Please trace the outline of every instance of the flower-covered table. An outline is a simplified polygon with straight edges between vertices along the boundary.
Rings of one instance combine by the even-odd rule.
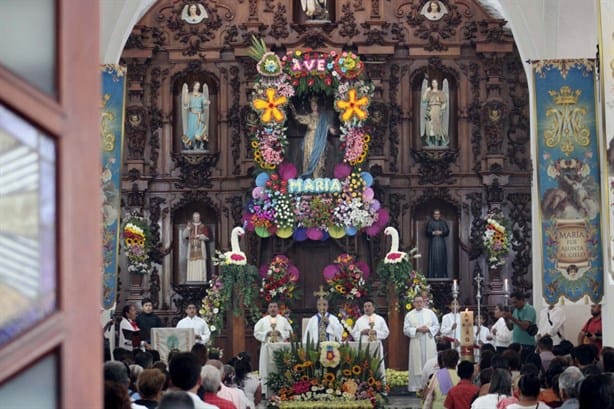
[[[269,399],[272,393],[270,392],[266,386],[266,381],[269,374],[275,373],[278,369],[274,361],[274,352],[283,348],[290,348],[292,344],[285,342],[278,343],[267,343],[262,346],[265,350],[266,362],[261,366],[262,370],[259,375],[263,383],[262,390]],[[368,347],[370,351],[374,351],[373,355],[377,355],[379,359],[383,358],[383,352],[381,348],[380,349],[381,343],[378,341],[365,343],[353,342],[346,343],[354,350],[358,351],[360,346],[363,350]],[[350,407],[356,407],[355,405]]]

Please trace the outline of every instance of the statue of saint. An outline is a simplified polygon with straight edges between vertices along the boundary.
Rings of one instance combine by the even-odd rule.
[[[182,123],[183,129],[182,142],[186,150],[206,150],[208,141],[209,121],[209,107],[210,103],[208,86],[204,83],[202,92],[200,91],[201,83],[197,81],[193,85],[192,92],[189,92],[187,83],[183,83],[181,100],[182,104]]]
[[[438,89],[438,80],[432,79],[430,87],[428,84],[428,79],[425,78],[422,85],[421,120],[421,133],[427,146],[436,147],[448,146],[449,142],[448,133],[449,111],[448,106],[449,91],[447,78],[443,82],[443,90]]]
[[[189,24],[198,24],[203,20],[208,18],[207,12],[202,4],[191,3],[193,4],[186,4],[182,10],[181,19]]]
[[[205,225],[201,223],[199,212],[194,212],[192,218],[183,233],[183,237],[188,241],[187,262],[187,282],[204,282],[207,278],[207,265],[206,242],[210,240],[209,230]]]
[[[307,127],[302,146],[303,157],[302,164],[302,177],[309,177],[316,178],[323,177],[325,164],[325,158],[327,139],[328,133],[336,134],[336,130],[330,125],[333,119],[330,111],[326,111],[320,112],[318,99],[314,96],[310,101],[310,106],[311,112],[303,115],[297,114],[293,105],[289,105],[293,115],[297,122],[301,123]]]
[[[303,11],[307,16],[310,20],[328,20],[327,0],[300,0],[301,6]]]
[[[428,265],[427,278],[447,278],[449,277],[447,269],[447,252],[445,239],[449,234],[449,229],[447,223],[441,219],[441,212],[436,208],[433,213],[433,218],[427,222],[425,231],[428,238],[429,238]]]

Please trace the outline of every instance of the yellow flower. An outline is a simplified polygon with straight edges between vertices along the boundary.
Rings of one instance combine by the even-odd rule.
[[[373,377],[369,377],[367,381],[367,382],[369,386],[373,386],[375,383],[376,382],[374,378]]]
[[[364,96],[356,100],[357,94],[356,89],[350,89],[348,92],[348,100],[340,100],[336,101],[337,108],[344,111],[342,115],[342,119],[345,123],[351,120],[353,116],[356,116],[359,120],[363,120],[367,118],[367,113],[362,107],[368,104],[368,97]]]
[[[335,375],[333,373],[329,372],[328,372],[324,375],[324,379],[325,381],[330,383],[334,381],[335,379]]]
[[[342,373],[343,373],[344,376],[350,376],[352,373],[350,369],[344,369]]]
[[[355,375],[360,375],[362,371],[361,367],[358,365],[354,365],[352,368],[352,373]]]
[[[300,364],[296,364],[293,369],[297,372],[301,372],[304,368],[304,366],[303,365],[299,363]]]
[[[261,121],[268,124],[272,119],[276,122],[280,123],[285,120],[285,115],[278,107],[287,104],[287,97],[283,96],[277,96],[276,90],[273,88],[267,88],[265,92],[267,98],[266,100],[258,98],[253,100],[253,106],[256,110],[263,111],[261,117]]]
[[[346,320],[346,324],[349,326],[353,326],[354,322],[352,318],[347,318]]]
[[[407,311],[411,310],[412,309],[412,305],[411,303],[407,303],[405,307]]]

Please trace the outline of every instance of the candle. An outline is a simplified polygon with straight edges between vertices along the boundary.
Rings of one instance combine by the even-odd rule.
[[[509,285],[507,277],[505,280],[504,278],[504,288],[503,288],[505,293],[509,293]]]
[[[458,283],[456,279],[454,279],[453,282],[453,292],[458,292]]]
[[[461,347],[461,353],[462,359],[473,361],[473,357],[474,335],[473,326],[474,322],[473,315],[473,311],[466,310],[460,313],[461,321],[461,337],[460,341]]]

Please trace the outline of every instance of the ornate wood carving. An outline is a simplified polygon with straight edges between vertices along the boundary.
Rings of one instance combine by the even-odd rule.
[[[220,218],[220,210],[218,205],[212,200],[207,191],[199,190],[188,190],[182,192],[180,200],[174,203],[171,208],[171,211],[174,212],[178,209],[180,209],[191,203],[198,203],[203,205],[214,211],[216,220]]]
[[[450,165],[455,162],[458,156],[458,150],[447,149],[417,150],[412,149],[412,155],[419,166],[419,185],[431,184],[433,185],[452,184],[456,183],[456,178],[454,178],[450,169]]]
[[[166,203],[166,199],[159,197],[151,197],[149,200],[150,224],[150,229],[152,234],[153,240],[152,248],[149,253],[151,260],[156,263],[161,264],[163,258],[170,253],[170,248],[164,250],[161,240],[159,223],[162,213],[167,214],[168,212],[168,208],[162,209],[162,205]]]
[[[475,192],[467,195],[467,198],[470,202],[470,212],[472,220],[471,222],[470,243],[469,255],[471,260],[477,259],[483,253],[482,233],[484,226],[484,222],[482,218],[483,201],[483,197],[482,193]]]
[[[238,226],[242,225],[242,219],[244,208],[243,196],[237,195],[233,196],[225,199],[225,203],[229,205],[224,207],[223,212],[225,217],[229,218],[233,221],[232,226]]]
[[[166,27],[174,34],[173,38],[185,46],[181,53],[186,56],[194,56],[203,50],[205,44],[215,38],[217,31],[223,24],[223,20],[218,14],[217,8],[213,8],[205,3],[205,8],[208,15],[203,24],[189,24],[181,19],[181,14],[184,4],[178,3],[172,8],[163,8],[158,16],[158,20],[165,20]],[[228,7],[224,6],[227,11],[223,18],[228,21],[233,19],[234,15]],[[223,5],[215,3],[218,8]]]
[[[388,198],[387,206],[389,210],[390,216],[390,224],[396,227],[400,226],[400,222],[402,213],[408,209],[409,205],[407,202],[407,195],[399,193],[391,193]]]
[[[275,12],[274,11],[273,23],[270,28],[269,35],[277,40],[284,39],[289,36],[287,13],[286,5],[278,2]]]
[[[389,141],[389,168],[390,172],[394,172],[398,171],[397,163],[399,150],[398,146],[400,142],[399,131],[401,112],[401,108],[398,102],[397,96],[400,82],[401,67],[397,64],[393,64],[390,66],[389,89],[390,124]]]
[[[125,129],[125,133],[127,149],[127,160],[143,160],[146,141],[146,134],[147,130],[146,121],[146,112],[144,107],[138,106],[133,106],[126,109]]]
[[[418,3],[411,6],[411,10],[407,15],[406,19],[409,26],[415,28],[414,35],[418,38],[427,42],[424,48],[428,51],[447,51],[449,47],[445,44],[445,40],[453,39],[457,34],[456,30],[462,21],[462,17],[458,10],[458,5],[447,3],[448,12],[438,21],[430,21],[419,13],[423,5]]]
[[[459,202],[452,198],[450,193],[450,189],[445,187],[436,187],[438,188],[423,189],[420,196],[411,204],[414,208],[437,200],[442,201],[450,205],[457,210],[457,217],[459,217],[461,207]]]
[[[140,191],[137,183],[133,183],[130,191],[127,196],[127,207],[136,207],[142,210],[144,206],[145,202],[145,197],[146,191]]]
[[[211,176],[212,170],[216,166],[220,156],[219,152],[214,153],[200,153],[192,154],[188,153],[176,154],[173,158],[181,172],[179,177],[179,181],[175,183],[176,187],[181,188],[193,188],[212,187]]]
[[[512,222],[512,249],[514,252],[514,257],[511,264],[513,269],[512,283],[515,288],[526,290],[532,287],[531,282],[526,278],[531,275],[530,267],[532,262],[531,253],[531,197],[530,193],[511,193],[507,195],[507,199],[510,205],[509,213],[509,217]]]
[[[338,22],[340,27],[339,32],[339,36],[350,39],[360,34],[356,21],[356,19],[351,5],[348,1],[347,3],[343,4],[341,9],[342,15]]]
[[[234,164],[232,172],[233,175],[238,175],[241,173],[240,164],[241,140],[240,91],[241,85],[239,77],[239,68],[236,66],[231,66],[229,70],[230,76],[229,81],[231,89],[233,101],[229,114],[229,123],[231,130],[231,151]],[[246,134],[246,140],[249,141],[250,137]]]
[[[371,131],[372,138],[370,144],[370,151],[372,155],[378,156],[384,154],[384,148],[385,136],[386,136],[389,123],[389,113],[388,106],[381,102],[375,102],[369,107],[370,114],[369,119],[367,124]]]
[[[483,108],[483,113],[484,133],[486,138],[488,154],[502,154],[503,142],[504,141],[503,134],[503,130],[506,120],[506,106],[500,101],[489,101]]]

